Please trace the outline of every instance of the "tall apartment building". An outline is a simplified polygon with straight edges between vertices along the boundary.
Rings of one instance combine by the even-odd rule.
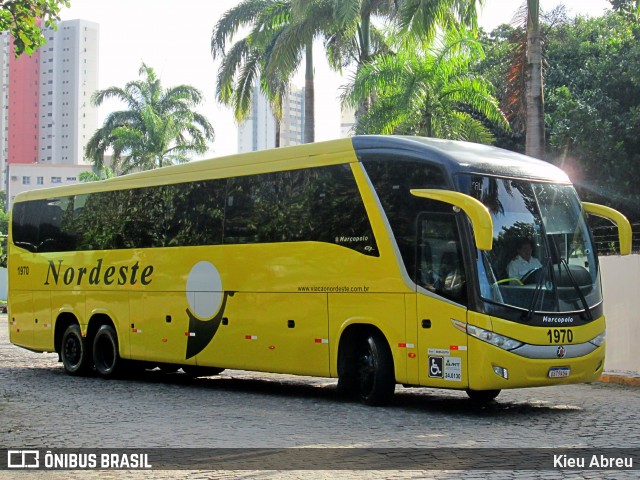
[[[249,118],[238,127],[238,153],[275,148],[275,138],[276,124],[273,112],[266,98],[260,91],[259,87],[255,85],[253,93],[252,106]],[[280,146],[296,145],[304,143],[304,88],[290,86],[288,93],[283,101],[283,112],[280,127]]]
[[[341,110],[341,138],[350,137],[354,135],[355,123],[355,110],[350,107],[343,107]]]
[[[57,30],[47,28],[42,31],[48,42],[30,56],[23,55],[16,60],[10,35],[5,32],[0,34],[0,168],[0,181],[7,193],[9,203],[19,191],[52,186],[59,183],[59,178],[76,179],[78,171],[89,169],[83,153],[86,142],[98,127],[98,110],[90,104],[91,95],[98,89],[98,65],[99,27],[97,23],[81,20],[59,22]],[[56,171],[65,170],[65,165],[70,172],[49,177],[38,168],[59,166]],[[12,166],[16,167],[15,175],[11,173]]]

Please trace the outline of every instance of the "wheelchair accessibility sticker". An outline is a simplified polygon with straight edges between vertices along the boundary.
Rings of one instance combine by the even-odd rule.
[[[444,358],[441,356],[428,356],[429,371],[428,376],[431,378],[443,378],[443,366]]]

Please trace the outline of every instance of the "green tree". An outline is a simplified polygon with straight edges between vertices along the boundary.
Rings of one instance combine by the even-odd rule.
[[[113,153],[113,167],[116,172],[125,173],[134,170],[146,170],[189,161],[190,154],[204,154],[208,147],[207,141],[213,141],[214,133],[213,128],[204,116],[192,110],[203,101],[202,93],[193,87],[184,85],[164,89],[154,70],[143,63],[139,71],[142,80],[128,82],[124,88],[112,87],[93,93],[92,102],[97,107],[107,99],[116,98],[126,104],[129,109],[110,113],[105,120],[102,127],[96,131],[90,139],[85,150],[86,156],[92,160],[97,169],[104,167],[104,155],[110,148]]]
[[[476,33],[477,27],[477,6],[483,4],[485,0],[401,0],[398,15],[398,24],[404,31],[429,44],[436,36],[439,29],[458,29],[465,28],[470,29],[472,33]]]
[[[211,40],[211,52],[214,59],[221,58],[222,62],[217,75],[216,92],[218,100],[223,104],[232,108],[237,122],[243,122],[250,114],[255,83],[259,84],[261,92],[265,95],[271,106],[276,122],[275,145],[279,147],[281,109],[283,99],[288,86],[288,78],[281,78],[277,73],[266,75],[266,70],[271,61],[274,44],[286,24],[286,19],[290,17],[290,4],[269,0],[245,0],[224,14],[213,29]],[[250,33],[229,47],[227,46],[238,30],[244,28],[250,28]]]
[[[415,45],[411,48],[402,48],[395,54],[381,56],[363,66],[351,87],[346,90],[342,100],[348,105],[355,106],[364,98],[375,96],[376,100],[367,114],[358,119],[355,133],[409,134],[490,143],[494,137],[478,118],[485,118],[508,129],[508,123],[498,106],[498,102],[492,93],[492,86],[483,78],[470,70],[471,63],[483,55],[480,43],[468,34],[452,29],[447,32],[429,48],[423,49]]]
[[[330,66],[335,70],[340,71],[345,67],[355,66],[356,77],[362,67],[380,54],[389,52],[384,35],[371,21],[375,18],[382,19],[390,23],[396,19],[397,3],[393,0],[345,0],[333,2],[333,25],[327,28],[325,35],[325,45]],[[356,108],[356,117],[362,116],[370,109],[372,98],[363,98]]]
[[[115,177],[115,173],[111,167],[104,166],[96,172],[95,170],[82,172],[79,174],[78,179],[82,182],[90,182],[103,180]]]
[[[314,141],[315,124],[313,55],[312,48],[314,38],[320,34],[331,18],[330,1],[274,0],[246,0],[225,13],[214,28],[211,41],[211,50],[214,58],[222,56],[222,65],[219,71],[217,85],[218,99],[224,104],[232,106],[237,120],[242,121],[249,114],[254,82],[259,79],[260,88],[270,102],[277,119],[281,116],[282,99],[291,78],[304,57],[306,63],[305,74],[305,143]],[[246,36],[227,49],[228,42],[242,26],[250,30]]]
[[[56,22],[60,19],[59,15],[61,8],[70,6],[69,0],[8,0],[0,2],[0,31],[9,31],[13,38],[16,58],[24,53],[31,54],[47,41],[41,31],[41,20],[46,27],[56,28]]]
[[[640,182],[640,38],[640,23],[626,11],[614,12],[593,19],[578,18],[558,26],[549,32],[546,49],[549,66],[546,74],[547,98],[546,121],[550,156],[567,170],[585,198],[611,205],[622,211],[633,221],[640,221],[640,193],[637,186]]]

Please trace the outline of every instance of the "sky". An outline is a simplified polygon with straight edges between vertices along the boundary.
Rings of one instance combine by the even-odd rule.
[[[104,89],[113,86],[123,87],[127,82],[139,78],[138,72],[142,62],[153,68],[160,77],[164,88],[184,84],[194,86],[203,92],[206,102],[198,110],[207,117],[214,127],[216,139],[206,157],[234,154],[237,150],[237,127],[231,111],[215,102],[215,80],[218,66],[211,57],[210,40],[213,27],[224,12],[238,4],[240,0],[71,0],[71,7],[61,10],[61,20],[83,19],[98,23],[100,27],[99,54],[99,88]],[[330,71],[323,56],[321,43],[317,42],[314,52],[316,87],[316,141],[338,138],[340,134],[340,109],[339,102],[340,86],[346,82],[338,73]],[[480,24],[488,31],[503,23],[509,23],[522,2],[518,0],[485,0],[481,11]],[[541,10],[548,10],[563,2],[570,16],[579,15],[598,16],[611,6],[607,0],[541,0]],[[111,111],[123,108],[122,104],[109,102],[99,109],[99,123]],[[299,73],[293,81],[301,87],[304,83],[303,74]]]

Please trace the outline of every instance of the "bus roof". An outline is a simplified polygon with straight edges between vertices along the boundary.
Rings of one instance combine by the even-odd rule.
[[[447,140],[434,138],[414,137],[386,136],[371,135],[353,137],[353,144],[357,155],[361,160],[365,153],[374,154],[378,152],[391,153],[395,150],[405,155],[410,154],[414,159],[421,158],[440,165],[451,175],[459,173],[475,174],[524,179],[558,183],[571,183],[565,172],[550,163],[507,150],[487,145],[468,142]]]
[[[398,152],[416,159],[424,159],[440,165],[451,175],[458,173],[470,173],[564,183],[571,183],[563,171],[549,163],[499,148],[474,143],[430,138],[375,135],[367,135],[303,145],[225,156],[125,175],[99,182],[95,182],[28,191],[17,195],[13,202],[94,192],[134,188],[216,178],[220,178],[353,162],[360,160],[367,154]]]

